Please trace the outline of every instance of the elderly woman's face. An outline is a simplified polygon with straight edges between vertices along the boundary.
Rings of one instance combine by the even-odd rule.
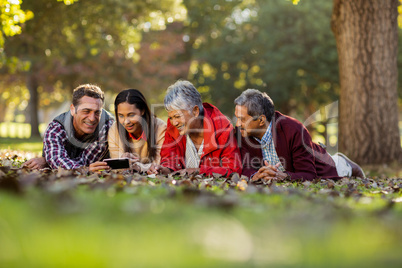
[[[168,111],[168,116],[172,125],[176,127],[181,135],[183,135],[187,134],[190,129],[192,129],[192,125],[199,114],[199,112],[197,105],[196,108],[191,112],[190,112],[186,110],[173,110],[169,112]]]

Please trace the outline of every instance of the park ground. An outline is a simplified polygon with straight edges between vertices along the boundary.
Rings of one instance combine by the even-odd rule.
[[[0,147],[0,267],[402,267],[402,175],[398,166],[366,167],[369,177],[365,180],[344,178],[338,181],[286,182],[252,185],[243,178],[236,175],[228,179],[218,177],[178,176],[149,178],[138,174],[133,175],[123,172],[86,175],[84,171],[31,171],[19,167],[24,160],[41,153],[41,140],[1,139]]]

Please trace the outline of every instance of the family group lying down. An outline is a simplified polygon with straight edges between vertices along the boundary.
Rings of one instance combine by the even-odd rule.
[[[168,87],[164,101],[164,106],[168,114],[167,124],[152,113],[143,94],[139,90],[133,89],[122,90],[117,96],[114,103],[115,117],[102,108],[104,103],[104,94],[99,87],[91,84],[80,85],[74,90],[70,110],[54,118],[45,131],[43,142],[43,156],[26,161],[24,166],[33,169],[52,168],[75,169],[88,166],[89,171],[96,172],[112,168],[109,159],[125,159],[130,169],[151,174],[167,174],[184,169],[187,173],[198,173],[208,175],[215,173],[228,177],[233,173],[243,174],[254,181],[275,179],[284,180],[312,180],[318,178],[365,177],[363,170],[343,154],[339,153],[332,155],[328,154],[323,146],[314,143],[307,129],[298,121],[275,110],[273,101],[267,94],[254,89],[246,89],[234,102],[237,121],[235,129],[229,120],[214,106],[208,103],[203,103],[199,91],[188,81],[180,80]]]

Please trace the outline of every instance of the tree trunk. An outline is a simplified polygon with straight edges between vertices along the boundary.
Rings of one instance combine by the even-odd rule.
[[[7,109],[7,105],[6,101],[2,99],[1,101],[0,99],[0,122],[4,122],[5,117]]]
[[[340,99],[339,140],[339,151],[343,152],[355,161],[361,164],[376,164],[389,163],[401,159],[402,153],[398,125],[398,105],[397,84],[398,76],[397,61],[398,37],[397,8],[399,4],[397,0],[334,0],[334,5],[332,17],[332,29],[336,38],[339,61],[340,81],[341,88]]]
[[[38,87],[39,85],[34,73],[30,73],[29,75],[28,73],[27,84],[30,95],[30,99],[28,107],[29,114],[30,118],[31,130],[31,138],[36,138],[40,137],[39,127],[38,110]]]

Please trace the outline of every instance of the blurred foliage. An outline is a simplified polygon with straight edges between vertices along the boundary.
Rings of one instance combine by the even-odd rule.
[[[398,12],[399,13],[398,20],[398,24],[399,28],[402,28],[402,0],[397,0],[399,1]]]
[[[399,45],[398,54],[398,58],[397,62],[398,66],[398,74],[399,72],[398,79],[398,90],[399,104],[401,114],[402,112],[402,26],[401,24],[398,30],[399,34],[398,35],[398,41]],[[401,13],[399,17],[402,18],[402,17]],[[400,10],[401,10],[402,13],[402,7]]]
[[[50,95],[57,101],[68,99],[73,88],[82,83],[91,83],[98,84],[103,90],[116,92],[129,87],[137,87],[141,90],[141,80],[138,82],[138,62],[140,57],[138,53],[143,32],[166,29],[166,25],[182,18],[186,14],[179,6],[180,2],[176,0],[150,0],[145,2],[135,1],[117,1],[113,0],[97,1],[69,1],[59,2],[52,0],[40,0],[36,1],[24,1],[21,6],[24,10],[30,10],[34,13],[35,17],[24,24],[22,34],[7,38],[4,47],[6,62],[0,72],[2,84],[2,91],[10,92],[16,86],[29,89],[30,99],[29,105],[49,106],[52,102]],[[39,121],[34,119],[38,113],[32,111],[39,109],[34,107],[26,113],[31,119],[31,123]],[[67,98],[59,96],[60,90],[65,91]],[[39,102],[34,101],[39,93]],[[33,125],[31,130],[37,129],[37,125]],[[59,94],[47,94],[56,92]]]
[[[29,93],[26,87],[21,87],[18,81],[6,83],[4,81],[0,81],[0,122],[8,121],[10,119],[14,119],[14,115],[20,113],[25,110],[28,104],[29,98]],[[11,118],[7,118],[7,115],[12,115]]]
[[[142,34],[142,39],[138,52],[140,58],[133,72],[133,86],[142,91],[147,99],[149,104],[154,105],[153,111],[158,112],[158,107],[163,109],[163,99],[168,86],[178,79],[187,77],[190,64],[190,55],[187,53],[186,44],[183,40],[184,36],[184,26],[182,22],[174,22],[166,25],[165,30],[153,30]]]
[[[306,0],[294,5],[289,1],[278,0],[270,1],[224,1],[216,0],[211,2],[207,7],[198,1],[192,0],[184,0],[184,4],[188,10],[188,28],[192,41],[194,61],[191,68],[191,77],[208,99],[214,100],[215,104],[228,114],[232,114],[233,108],[233,100],[246,88],[256,88],[265,91],[274,98],[277,108],[286,113],[294,112],[310,114],[321,105],[335,100],[339,90],[338,79],[338,66],[335,40],[330,29],[330,21],[332,9],[332,1],[316,1]]]
[[[0,52],[4,51],[3,50],[4,40],[4,36],[13,36],[21,33],[21,28],[20,24],[22,24],[29,19],[33,18],[33,13],[29,10],[21,10],[21,0],[0,0],[0,26],[1,27],[0,34]],[[0,60],[4,60],[1,57]]]
[[[26,23],[22,34],[8,39],[5,45],[5,52],[8,58],[16,57],[29,63],[29,68],[21,68],[8,66],[8,73],[13,72],[19,75],[30,73],[35,74],[42,88],[52,91],[55,83],[60,80],[65,88],[71,89],[80,83],[91,81],[100,85],[107,89],[118,89],[130,83],[132,75],[132,67],[139,57],[136,51],[139,47],[139,43],[141,39],[141,29],[152,12],[157,12],[166,16],[172,15],[167,10],[174,6],[175,0],[163,1],[152,1],[142,2],[106,0],[101,2],[97,1],[79,1],[69,5],[48,0],[40,0],[38,1],[24,1],[22,7],[33,11],[35,18]]]
[[[294,0],[230,0],[215,0],[207,2],[195,0],[160,0],[136,1],[120,0],[87,1],[65,0],[9,1],[1,0],[2,32],[8,32],[4,28],[14,29],[17,36],[5,36],[4,50],[0,47],[0,96],[0,121],[25,117],[28,121],[33,112],[26,109],[29,98],[29,78],[36,78],[36,91],[39,95],[38,105],[42,109],[57,107],[60,102],[69,100],[71,90],[81,83],[96,83],[106,91],[113,92],[109,95],[112,100],[116,93],[125,88],[137,88],[144,92],[150,103],[161,104],[167,87],[179,78],[188,79],[194,83],[207,101],[216,105],[227,115],[233,115],[233,101],[245,88],[255,88],[265,91],[272,96],[278,110],[304,120],[319,108],[336,100],[339,93],[337,52],[334,38],[330,28],[332,1]],[[399,96],[402,97],[402,76],[399,76]],[[11,8],[9,12],[3,12],[8,4]]]

